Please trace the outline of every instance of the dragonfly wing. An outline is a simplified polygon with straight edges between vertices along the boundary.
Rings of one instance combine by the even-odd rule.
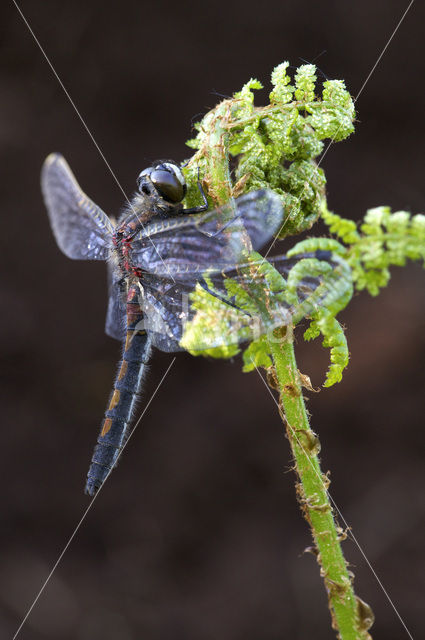
[[[282,226],[283,210],[279,196],[269,190],[260,190],[249,193],[218,208],[202,214],[183,215],[168,219],[151,222],[132,241],[132,260],[135,265],[144,270],[169,276],[178,271],[206,268],[212,265],[221,269],[238,262],[243,252],[258,248],[268,240]]]
[[[258,190],[246,194],[240,197],[236,201],[236,206],[237,214],[242,217],[243,224],[250,238],[253,250],[258,250],[275,235],[278,234],[285,220],[284,212],[281,200],[277,194],[270,190]]]
[[[200,351],[256,339],[274,328],[297,322],[305,316],[311,315],[321,305],[328,304],[332,296],[341,295],[338,285],[340,277],[341,261],[330,252],[321,251],[292,257],[280,256],[268,260],[284,279],[301,259],[313,259],[326,262],[331,268],[326,275],[310,275],[298,280],[292,297],[285,297],[285,279],[281,289],[270,292],[270,283],[264,276],[265,260],[230,266],[224,270],[211,269],[195,272],[174,272],[173,279],[147,274],[143,281],[144,292],[141,301],[145,316],[145,327],[149,331],[155,346],[164,351],[177,351],[182,349],[180,342],[188,325],[200,311],[192,305],[194,288],[206,294],[207,313],[203,316],[209,329],[197,336],[196,344],[191,343],[190,351]],[[251,301],[253,306],[240,304],[244,297]],[[239,288],[239,295],[234,294],[234,284]],[[231,280],[233,290],[228,287]]]
[[[144,317],[144,328],[149,334],[151,338],[153,346],[165,352],[174,352],[184,350],[179,344],[182,334],[181,314],[182,310],[181,305],[181,296],[173,285],[169,283],[169,287],[166,291],[164,280],[160,284],[164,294],[158,299],[158,290],[154,291],[149,287],[145,288],[141,301]]]
[[[125,297],[122,288],[122,279],[121,275],[115,266],[110,262],[108,262],[108,291],[109,291],[107,312],[105,326],[105,333],[111,337],[121,341],[125,340],[126,328],[126,308]]]
[[[43,165],[41,177],[41,185],[44,199],[48,212],[52,229],[59,247],[66,256],[73,259],[99,260],[108,258],[111,243],[111,238],[114,228],[112,222],[101,209],[86,196],[79,186],[65,159],[58,153],[48,155]]]

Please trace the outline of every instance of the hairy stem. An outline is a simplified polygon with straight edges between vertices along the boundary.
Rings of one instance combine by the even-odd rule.
[[[208,135],[205,140],[204,144],[194,157],[201,156],[205,156],[208,162],[208,175],[203,179],[208,188],[208,193],[215,205],[220,205],[228,202],[232,194],[232,187],[229,169],[228,154],[228,138],[229,136],[227,128],[228,123],[231,119],[230,109],[231,101],[226,99],[216,107],[213,112]]]
[[[301,380],[297,369],[293,346],[292,331],[275,333],[269,343],[275,367],[275,371],[285,423],[287,435],[292,451],[299,482],[297,486],[297,494],[304,515],[311,528],[318,560],[328,597],[333,626],[339,633],[340,640],[368,640],[370,636],[367,631],[373,620],[373,615],[368,606],[355,596],[347,566],[341,548],[342,531],[336,526],[327,490],[330,480],[321,472],[318,456],[320,445],[317,435],[310,428],[302,392]]]
[[[367,631],[373,620],[373,615],[368,606],[355,596],[340,545],[341,531],[337,530],[327,492],[328,478],[322,476],[317,456],[320,447],[318,438],[310,428],[305,407],[293,349],[292,332],[283,330],[282,335],[270,340],[270,346],[287,426],[287,431],[300,481],[297,490],[304,514],[311,527],[328,595],[333,627],[338,630],[341,640],[371,640]],[[207,136],[204,143],[195,156],[204,156],[208,162],[208,174],[204,180],[208,187],[209,195],[217,206],[226,203],[232,195],[232,185],[229,171],[228,156],[228,131],[231,120],[231,101],[223,101],[214,111]]]

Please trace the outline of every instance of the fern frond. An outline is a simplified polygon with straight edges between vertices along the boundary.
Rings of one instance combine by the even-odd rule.
[[[322,151],[325,139],[342,140],[353,132],[354,104],[342,80],[325,81],[321,97],[316,92],[316,67],[312,65],[301,65],[296,71],[294,84],[288,73],[289,62],[283,62],[274,69],[271,76],[273,88],[270,94],[270,104],[263,107],[254,106],[254,91],[262,87],[258,80],[252,79],[229,100],[225,101],[208,113],[196,127],[198,135],[187,143],[198,151],[192,159],[192,166],[205,167],[206,178],[208,182],[208,161],[209,137],[218,117],[223,117],[222,127],[226,132],[226,143],[229,154],[239,157],[235,173],[235,181],[246,179],[244,192],[264,188],[272,188],[280,195],[287,214],[283,235],[295,234],[311,227],[318,217],[325,202],[325,177],[315,160]],[[192,172],[184,170],[189,185],[187,206],[193,206],[191,197],[196,195],[196,178]]]
[[[341,381],[343,371],[348,364],[349,358],[349,354],[347,342],[343,328],[336,318],[330,314],[326,315],[324,314],[320,317],[311,321],[309,328],[304,332],[304,339],[308,341],[317,337],[321,334],[324,338],[322,344],[325,347],[330,349],[330,364],[325,381],[323,386],[329,387],[336,383]]]
[[[347,245],[345,252],[345,257],[352,270],[354,284],[358,290],[367,289],[371,295],[376,296],[381,288],[388,284],[390,277],[389,266],[404,266],[407,260],[420,260],[425,261],[425,216],[421,214],[411,216],[408,212],[400,211],[392,213],[389,207],[382,206],[368,210],[363,221],[359,226],[360,234],[354,222],[343,218],[326,210],[322,211],[323,220],[330,226],[331,232],[341,238]]]

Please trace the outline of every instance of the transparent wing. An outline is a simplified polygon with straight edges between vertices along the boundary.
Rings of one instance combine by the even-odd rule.
[[[270,190],[261,190],[249,193],[218,208],[203,214],[184,215],[147,224],[142,231],[133,239],[131,253],[133,263],[141,269],[166,277],[185,270],[189,271],[210,266],[222,267],[237,263],[243,251],[250,250],[249,239],[253,249],[258,249],[280,228],[283,218],[283,209],[279,196]]]
[[[52,229],[58,245],[65,255],[73,259],[101,260],[108,258],[113,230],[113,224],[103,211],[86,196],[79,186],[67,163],[61,155],[55,153],[48,156],[43,165],[41,177],[41,184],[43,196],[48,212]]]
[[[268,260],[279,275],[271,281],[264,268],[267,263],[261,260],[219,270],[211,269],[189,273],[174,273],[175,281],[149,273],[143,280],[143,294],[139,299],[144,312],[144,325],[151,335],[154,346],[164,351],[177,351],[187,348],[191,351],[204,351],[211,348],[251,341],[277,327],[295,323],[314,312],[318,307],[330,304],[344,293],[344,281],[341,276],[345,267],[339,257],[329,252],[322,251],[309,254],[301,254],[295,257],[281,256]],[[309,259],[320,260],[328,267],[327,273],[305,276],[292,284],[290,293],[285,280],[300,261]],[[188,330],[193,330],[189,348],[185,337],[183,348],[180,342]],[[192,295],[196,288],[196,305]],[[202,328],[196,333],[197,325]]]
[[[118,269],[110,262],[108,262],[108,303],[105,326],[105,331],[107,335],[118,340],[123,341],[125,337],[126,329],[126,307],[125,296],[122,289],[122,277]]]

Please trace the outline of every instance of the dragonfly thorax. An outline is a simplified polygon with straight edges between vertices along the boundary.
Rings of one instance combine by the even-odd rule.
[[[114,250],[119,267],[123,276],[131,276],[141,277],[141,271],[133,263],[131,256],[132,241],[141,229],[141,225],[133,220],[128,220],[126,217],[122,224],[117,227],[113,236],[113,244]]]
[[[129,428],[135,399],[152,346],[168,353],[185,349],[196,353],[255,339],[279,326],[285,326],[316,313],[318,308],[339,304],[351,290],[352,282],[348,265],[340,256],[330,251],[294,252],[289,256],[278,256],[267,260],[249,257],[245,263],[246,234],[255,252],[282,229],[285,213],[279,194],[263,189],[251,192],[208,212],[208,202],[198,177],[198,188],[204,204],[188,208],[182,206],[186,186],[179,167],[171,162],[157,163],[139,174],[136,193],[116,224],[82,191],[65,160],[58,154],[52,154],[46,159],[42,172],[42,189],[52,228],[59,247],[70,259],[107,260],[109,268],[109,297],[106,327],[107,334],[123,341],[123,354],[92,459],[86,489],[93,496],[114,467],[130,433]],[[302,260],[305,268],[297,273],[294,269]],[[291,288],[286,292],[290,274],[294,276]],[[316,268],[316,261],[324,262],[323,268]],[[309,276],[309,264],[313,269]]]
[[[121,215],[113,236],[113,242],[117,255],[119,264],[123,273],[141,277],[140,269],[133,265],[131,259],[131,245],[134,238],[140,233],[144,232],[146,224],[154,219],[163,219],[181,213],[183,208],[182,201],[186,193],[186,183],[183,175],[178,165],[171,161],[161,161],[143,170],[137,178],[137,191],[132,200],[126,207]]]

